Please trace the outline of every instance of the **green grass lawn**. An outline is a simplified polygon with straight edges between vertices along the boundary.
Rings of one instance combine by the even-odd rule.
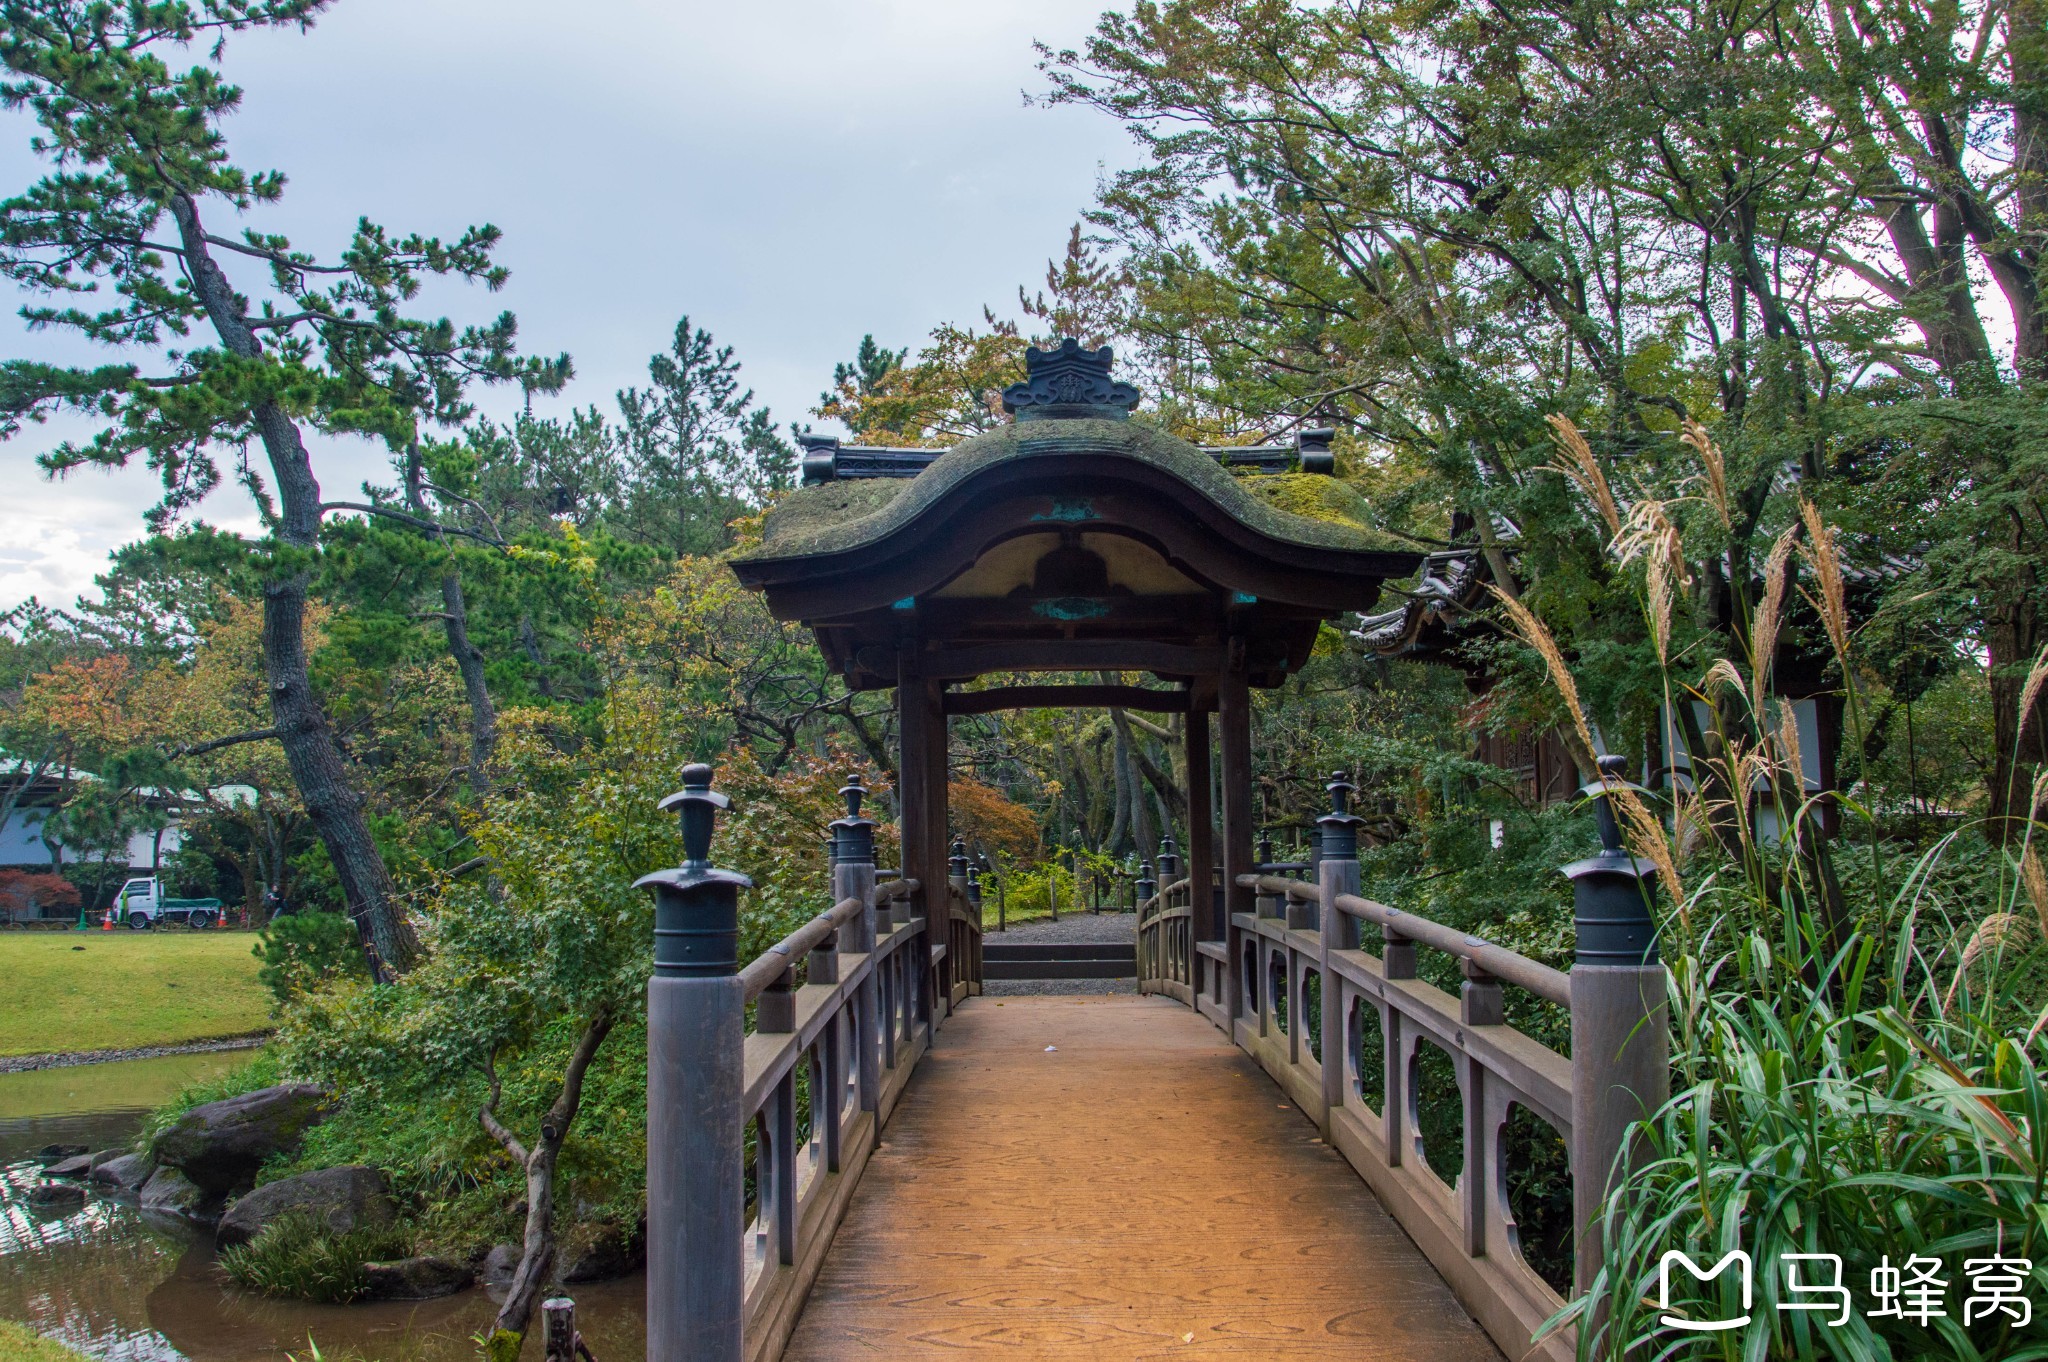
[[[250,955],[256,936],[248,932],[165,930],[147,932],[0,932],[0,1056],[164,1045],[245,1033],[267,1026],[270,997],[257,980],[258,962]]]
[[[0,1362],[67,1362],[74,1359],[81,1359],[83,1355],[57,1342],[41,1337],[24,1325],[0,1319]]]

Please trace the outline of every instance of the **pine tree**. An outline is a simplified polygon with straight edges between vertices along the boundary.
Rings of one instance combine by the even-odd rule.
[[[63,442],[39,457],[51,473],[143,460],[161,476],[166,495],[149,517],[157,529],[191,509],[221,481],[222,455],[256,500],[271,533],[262,547],[263,645],[274,730],[357,923],[387,965],[402,970],[417,952],[310,672],[303,638],[307,593],[327,513],[364,506],[325,501],[303,431],[371,436],[403,449],[423,421],[459,422],[469,385],[539,372],[516,358],[511,314],[471,327],[410,315],[407,306],[427,280],[448,277],[500,289],[508,274],[493,258],[498,229],[473,226],[453,240],[394,232],[363,218],[338,258],[324,262],[273,233],[221,231],[215,220],[279,200],[286,180],[277,170],[251,172],[232,162],[222,124],[242,100],[218,69],[226,39],[242,32],[314,24],[328,0],[6,0],[0,3],[0,100],[35,117],[43,132],[31,145],[52,171],[0,205],[0,273],[22,289],[54,301],[23,309],[32,328],[61,328],[155,363],[119,362],[85,369],[20,359],[0,365],[0,438],[63,409],[105,422],[91,439]],[[197,65],[175,69],[196,43],[209,44]],[[268,470],[246,454],[259,447]]]

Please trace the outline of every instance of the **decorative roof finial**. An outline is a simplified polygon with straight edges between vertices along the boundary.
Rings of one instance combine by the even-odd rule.
[[[1077,339],[1068,337],[1053,350],[1026,349],[1027,379],[1003,390],[1003,408],[1020,422],[1045,419],[1098,419],[1125,420],[1140,400],[1135,386],[1110,378],[1114,352],[1107,345],[1093,351],[1083,348]]]

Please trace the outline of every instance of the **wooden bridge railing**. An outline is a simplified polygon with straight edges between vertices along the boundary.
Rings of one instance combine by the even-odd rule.
[[[1193,1005],[1260,1064],[1371,1186],[1508,1356],[1568,1359],[1576,1341],[1566,1329],[1532,1350],[1531,1338],[1565,1302],[1527,1260],[1509,1195],[1508,1129],[1516,1105],[1552,1127],[1565,1142],[1572,1174],[1576,1290],[1586,1289],[1599,1262],[1598,1217],[1630,1123],[1660,1106],[1668,1091],[1665,985],[1647,909],[1651,868],[1624,853],[1604,793],[1597,800],[1604,850],[1567,869],[1577,892],[1578,960],[1568,974],[1473,936],[1360,896],[1354,816],[1345,807],[1351,787],[1340,775],[1332,784],[1334,808],[1324,819],[1315,883],[1265,873],[1237,877],[1254,895],[1255,912],[1231,914],[1224,941],[1186,941],[1175,929],[1188,915],[1184,877],[1140,910],[1140,987]],[[1425,1046],[1435,1045],[1453,1062],[1462,1106],[1461,1162],[1452,1182],[1439,1177],[1425,1156],[1420,1078]],[[1505,987],[1518,988],[1570,1011],[1569,1057],[1506,1024]],[[1418,977],[1418,946],[1455,957],[1462,979],[1455,997]],[[1380,1037],[1376,1054],[1364,1044],[1375,1028]]]
[[[949,1009],[958,1006],[966,997],[980,994],[982,985],[982,928],[979,890],[963,840],[954,839],[949,864],[943,949],[936,948],[935,963],[940,972],[940,991]]]
[[[958,999],[979,988],[979,921],[968,885],[927,897],[919,880],[899,877],[878,885],[871,821],[860,814],[865,789],[857,776],[845,788],[847,815],[833,823],[833,905],[742,968],[736,959],[739,893],[750,881],[707,862],[713,820],[727,799],[711,790],[708,766],[686,767],[684,789],[663,803],[683,816],[685,865],[640,880],[656,894],[655,975],[649,984],[648,1356],[691,1362],[762,1362],[779,1357],[882,1129],[940,1021]],[[945,924],[930,930],[928,910]]]
[[[1137,963],[1138,985],[1140,993],[1159,993],[1193,1005],[1196,975],[1193,939],[1192,881],[1180,878],[1141,902],[1137,914]]]

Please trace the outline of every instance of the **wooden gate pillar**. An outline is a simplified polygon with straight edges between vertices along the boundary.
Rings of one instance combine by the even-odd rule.
[[[929,1022],[939,982],[929,965],[929,944],[943,936],[947,851],[948,789],[947,721],[943,712],[941,684],[920,674],[915,653],[906,651],[900,656],[897,695],[899,718],[899,800],[903,874],[920,882],[913,913],[926,921],[926,950],[910,971],[917,991],[914,1015]]]
[[[1250,698],[1246,676],[1241,669],[1230,669],[1220,677],[1218,687],[1223,827],[1224,913],[1254,912],[1254,891],[1238,883],[1239,878],[1254,873],[1254,840],[1250,732]],[[1205,859],[1193,867],[1206,896],[1212,864]]]
[[[1185,717],[1185,754],[1188,774],[1187,787],[1188,824],[1186,845],[1194,941],[1219,941],[1225,938],[1225,918],[1216,905],[1210,887],[1210,870],[1215,857],[1212,752],[1209,712],[1195,705]],[[1166,885],[1178,877],[1161,867],[1160,882]]]

